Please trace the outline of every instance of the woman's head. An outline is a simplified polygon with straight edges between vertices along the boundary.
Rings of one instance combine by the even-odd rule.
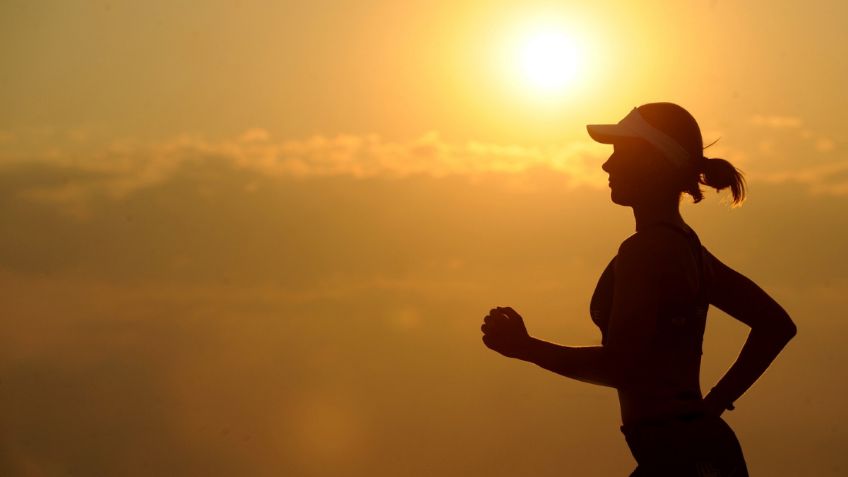
[[[697,122],[685,109],[675,104],[663,102],[646,104],[636,108],[616,125],[588,125],[589,134],[597,141],[613,145],[614,152],[602,167],[609,174],[613,201],[622,205],[630,205],[647,200],[679,199],[682,192],[690,194],[696,203],[703,199],[700,183],[720,190],[731,188],[733,204],[741,204],[745,196],[745,183],[742,174],[726,160],[703,157],[703,141]]]

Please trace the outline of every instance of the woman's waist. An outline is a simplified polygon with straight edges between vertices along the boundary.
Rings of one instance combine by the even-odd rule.
[[[647,433],[666,432],[672,432],[682,426],[686,426],[691,423],[710,418],[718,418],[718,416],[713,415],[704,410],[700,411],[693,411],[669,416],[648,418],[643,418],[633,421],[623,423],[620,427],[621,432],[627,437],[630,438]]]
[[[664,392],[637,390],[618,390],[622,422],[625,426],[656,422],[662,422],[688,416],[701,414],[707,411],[699,388],[689,390],[679,390],[675,392],[668,390]]]

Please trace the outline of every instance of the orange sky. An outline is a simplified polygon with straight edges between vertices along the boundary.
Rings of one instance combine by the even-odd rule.
[[[617,121],[635,105],[672,100],[688,108],[700,122],[710,157],[726,157],[747,173],[751,196],[743,207],[730,210],[711,190],[697,207],[686,201],[682,213],[713,253],[763,286],[791,313],[800,333],[729,415],[754,475],[842,475],[848,466],[844,379],[836,374],[846,359],[843,297],[848,293],[848,160],[846,156],[846,7],[840,2],[521,2],[203,2],[4,2],[0,7],[0,82],[0,400],[0,475],[279,475],[308,476],[625,475],[635,465],[620,433],[614,392],[558,377],[527,363],[509,361],[483,347],[478,326],[490,307],[509,304],[523,314],[531,334],[563,344],[596,345],[600,336],[589,320],[588,301],[599,274],[633,226],[631,211],[611,204],[601,165],[609,148],[589,142],[584,124]],[[549,22],[568,34],[582,54],[572,83],[544,95],[517,79],[520,65],[510,54],[525,32]],[[706,334],[702,387],[708,390],[735,357],[746,335],[745,327],[712,309]]]

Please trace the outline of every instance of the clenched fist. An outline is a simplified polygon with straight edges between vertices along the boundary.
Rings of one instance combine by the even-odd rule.
[[[532,340],[527,331],[522,318],[517,312],[510,307],[498,307],[491,310],[484,318],[484,322],[481,327],[483,334],[482,340],[486,346],[508,357],[521,359],[525,354]]]

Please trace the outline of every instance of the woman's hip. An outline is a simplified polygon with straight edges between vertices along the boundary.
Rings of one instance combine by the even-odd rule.
[[[740,477],[748,475],[741,447],[735,434],[728,424],[720,417],[710,414],[697,413],[664,420],[623,426],[621,430],[638,465],[632,476],[722,476]]]

